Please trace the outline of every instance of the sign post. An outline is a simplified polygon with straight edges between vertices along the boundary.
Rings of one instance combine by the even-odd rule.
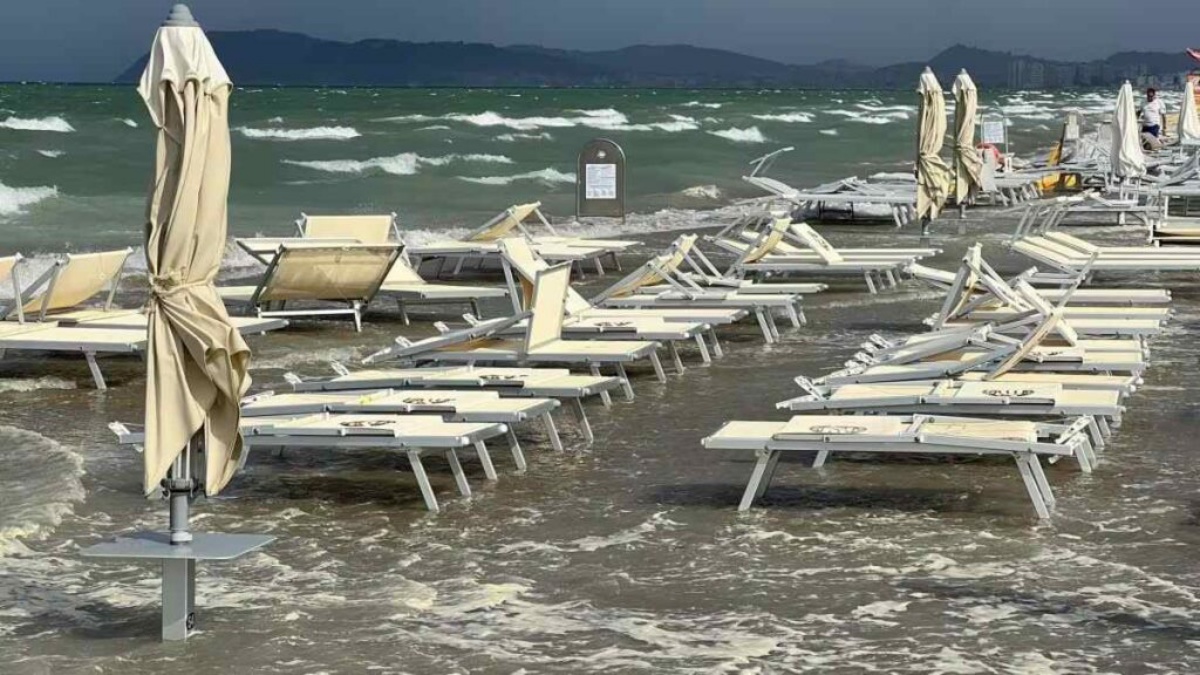
[[[576,217],[600,217],[625,218],[625,155],[621,147],[611,140],[600,138],[588,142],[579,153],[577,164],[576,185],[577,194]]]

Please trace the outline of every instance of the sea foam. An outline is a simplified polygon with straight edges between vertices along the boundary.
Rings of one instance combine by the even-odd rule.
[[[57,196],[58,192],[56,187],[9,187],[0,182],[0,215],[11,215],[19,213],[26,207]]]
[[[265,129],[245,127],[241,127],[236,130],[246,138],[281,141],[326,140],[347,140],[360,137],[361,133],[352,127],[338,126],[329,127],[324,126],[320,127],[290,129],[280,128],[269,128]]]
[[[470,162],[500,164],[513,164],[512,160],[506,156],[483,154],[454,154],[436,157],[424,157],[414,153],[401,153],[393,156],[372,158],[365,160],[355,160],[349,159],[302,161],[284,159],[283,163],[331,173],[359,174],[376,171],[393,175],[412,175],[418,173],[422,166],[441,166],[454,162]]]
[[[492,185],[497,186],[510,184],[516,181],[530,180],[548,184],[563,183],[573,183],[576,178],[574,174],[561,172],[553,168],[546,168],[541,170],[506,176],[496,176],[476,177],[458,176],[458,180],[484,185]]]
[[[756,126],[745,128],[731,127],[727,129],[715,131],[708,131],[709,134],[735,142],[744,143],[764,143],[767,139]]]
[[[812,122],[814,118],[812,114],[801,112],[793,112],[789,113],[753,115],[753,119],[790,123],[808,123]]]
[[[68,133],[76,131],[63,117],[54,116],[39,118],[20,118],[11,116],[0,122],[0,128],[25,131],[39,131],[63,133]]]

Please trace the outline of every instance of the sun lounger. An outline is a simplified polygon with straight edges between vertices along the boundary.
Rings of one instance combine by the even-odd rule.
[[[931,415],[856,417],[813,415],[795,417],[785,422],[731,421],[701,442],[708,449],[752,452],[757,460],[738,508],[745,511],[767,491],[773,479],[782,453],[788,451],[815,453],[814,467],[822,466],[831,452],[935,455],[998,455],[1014,459],[1036,513],[1041,518],[1048,518],[1055,502],[1039,458],[1090,457],[1091,450],[1087,432],[1087,419],[1081,419],[1069,424],[1054,424]]]
[[[657,353],[658,343],[638,341],[564,340],[562,334],[565,301],[569,285],[570,266],[560,265],[538,273],[530,312],[510,317],[481,322],[468,328],[453,331],[415,342],[397,337],[396,345],[367,357],[365,363],[375,363],[387,359],[396,359],[407,362],[519,364],[526,363],[556,363],[589,365],[597,375],[601,365],[614,366],[623,380],[627,398],[632,399],[633,393],[625,371],[625,365],[642,359],[649,359],[660,381],[666,381]],[[529,319],[529,327],[523,339],[500,336],[506,330],[524,319]]]
[[[240,303],[250,306],[259,317],[278,317],[348,315],[353,318],[356,330],[361,331],[361,312],[379,290],[400,253],[400,246],[393,244],[382,245],[352,244],[350,245],[280,246],[260,281],[255,286],[222,286],[217,289],[226,303]],[[314,302],[346,304],[338,308],[316,307],[286,308],[289,302]]]
[[[1012,249],[1038,262],[1067,273],[1076,273],[1090,264],[1092,272],[1118,273],[1167,272],[1200,271],[1200,257],[1170,257],[1098,258],[1093,262],[1090,257],[1077,253],[1063,251],[1060,246],[1050,244],[1043,238],[1028,238],[1012,243]]]
[[[602,258],[608,257],[620,268],[616,254],[638,244],[634,241],[565,237],[558,234],[540,210],[540,202],[512,206],[468,234],[461,240],[438,241],[411,247],[410,252],[414,257],[414,267],[418,268],[425,260],[436,259],[442,261],[436,276],[441,276],[444,266],[451,260],[456,261],[451,275],[457,275],[467,260],[480,260],[500,255],[497,242],[505,238],[516,236],[529,237],[538,253],[548,261],[578,264],[591,261],[599,274],[603,274]],[[524,224],[533,217],[550,234],[538,235]]]
[[[923,254],[906,252],[878,256],[847,258],[807,226],[795,227],[790,218],[776,218],[768,229],[759,232],[755,241],[746,241],[740,234],[705,237],[713,244],[738,256],[731,269],[738,275],[788,276],[793,275],[827,276],[832,275],[862,275],[870,292],[875,294],[880,288],[895,287],[899,282],[897,274],[905,266],[922,258]],[[793,255],[779,252],[779,245],[790,237],[794,237],[808,247],[808,252],[801,255]]]
[[[249,417],[335,413],[406,415],[439,415],[449,422],[500,423],[509,426],[510,449],[518,471],[526,470],[526,460],[513,430],[528,422],[540,421],[544,426],[553,448],[561,452],[564,448],[551,413],[561,405],[553,398],[511,397],[501,398],[497,392],[480,390],[419,389],[386,389],[374,391],[273,393],[254,396],[242,402],[242,416]],[[484,446],[479,452],[488,478],[495,481],[496,475],[487,451]]]
[[[101,294],[106,294],[102,310],[124,311],[128,310],[113,310],[112,306],[118,289],[123,270],[132,249],[127,248],[113,251],[79,254],[69,254],[55,260],[48,270],[22,290],[20,295],[23,306],[18,318],[22,320],[31,319],[37,321],[52,320],[84,308],[84,303]]]
[[[1069,306],[1089,305],[1130,306],[1165,305],[1171,302],[1170,290],[1160,289],[1078,288],[1085,279],[1081,274],[1042,274],[1034,267],[1005,282],[1010,287],[1018,280],[1024,280],[1032,286],[1036,284],[1052,284],[1058,287],[1036,287],[1037,293],[1048,302],[1057,304],[1065,298]],[[958,274],[915,263],[904,267],[905,273],[928,284],[932,288],[943,291],[950,291],[958,281]],[[967,286],[976,297],[987,292],[976,284]],[[963,273],[961,266],[959,272]]]
[[[422,388],[478,390],[495,392],[504,397],[554,398],[571,404],[586,440],[590,445],[594,438],[583,404],[584,399],[598,395],[606,406],[611,404],[609,392],[622,386],[622,380],[617,377],[573,373],[566,369],[546,368],[484,367],[461,366],[377,369],[350,371],[339,364],[334,364],[337,375],[329,378],[305,379],[288,372],[284,377],[297,392],[344,391],[365,391],[400,388]]]
[[[408,458],[427,508],[435,512],[439,510],[439,503],[430,483],[422,461],[424,457],[435,454],[444,456],[449,464],[461,495],[470,499],[471,491],[457,453],[462,449],[479,447],[486,440],[506,434],[508,430],[505,424],[484,423],[447,422],[435,415],[336,414],[323,413],[294,419],[263,418],[261,424],[255,424],[256,418],[247,418],[248,424],[243,426],[243,437],[248,448],[264,447],[287,448],[306,447],[345,448],[381,448],[402,451]]]

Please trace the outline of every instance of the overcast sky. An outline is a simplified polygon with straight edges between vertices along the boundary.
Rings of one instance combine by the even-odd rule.
[[[791,0],[193,0],[191,9],[205,28],[225,30],[275,28],[346,41],[371,37],[418,41],[448,40],[532,44],[563,48],[606,49],[631,45],[683,43],[727,49],[792,63],[807,63],[835,57],[873,64],[925,59],[955,42],[1052,58],[1086,60],[1122,50],[1177,51],[1200,42],[1197,0]],[[110,80],[145,50],[171,3],[158,0],[0,0],[0,80]]]

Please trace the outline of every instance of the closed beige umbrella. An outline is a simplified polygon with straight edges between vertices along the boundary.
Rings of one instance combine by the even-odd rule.
[[[1120,89],[1114,108],[1112,120],[1112,143],[1110,151],[1110,170],[1115,177],[1122,179],[1140,177],[1146,173],[1146,162],[1141,142],[1140,126],[1134,102],[1131,84],[1127,80]]]
[[[206,494],[216,494],[226,485],[237,468],[243,449],[238,431],[240,397],[247,391],[250,351],[231,321],[213,285],[225,247],[231,156],[227,110],[232,84],[201,28],[196,25],[186,7],[176,6],[169,21],[158,30],[138,89],[158,130],[154,185],[148,201],[145,247],[152,289],[149,304],[144,468],[144,489],[148,494],[157,489],[174,462],[201,430],[204,450],[203,480]]]
[[[920,78],[918,91],[921,97],[919,117],[917,171],[917,216],[926,227],[929,221],[937,217],[948,198],[952,185],[952,172],[939,155],[943,147],[947,124],[943,91],[932,70],[927,67]]]
[[[971,195],[981,187],[982,161],[974,141],[978,103],[978,92],[976,86],[964,68],[956,78],[952,89],[956,100],[955,121],[955,191],[956,203],[962,205],[966,203]]]
[[[1185,84],[1183,100],[1179,115],[1178,137],[1181,143],[1194,144],[1200,143],[1200,116],[1197,112],[1194,84],[1189,79]]]

